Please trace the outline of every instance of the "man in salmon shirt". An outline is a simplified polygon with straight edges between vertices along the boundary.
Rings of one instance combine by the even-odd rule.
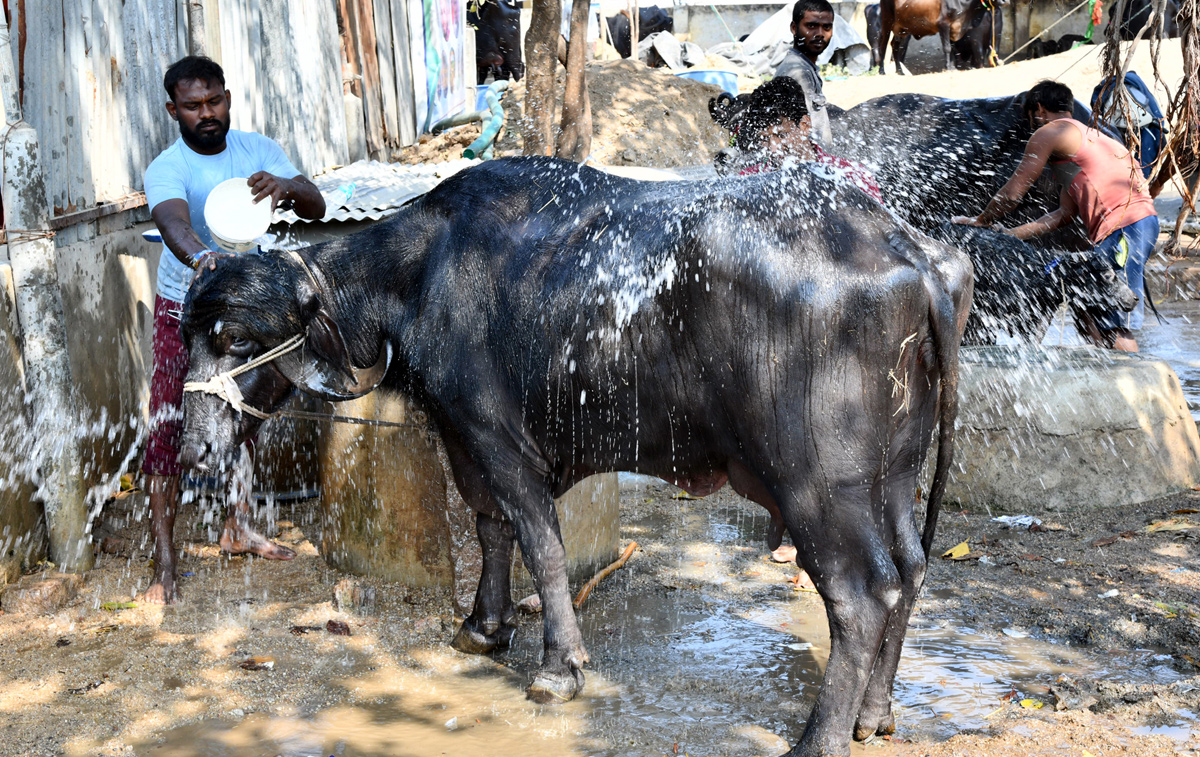
[[[1023,240],[1063,226],[1078,216],[1086,227],[1092,244],[1115,266],[1139,301],[1130,313],[1112,312],[1097,325],[1096,343],[1123,351],[1136,352],[1138,348],[1133,332],[1140,328],[1144,319],[1144,266],[1155,245],[1159,231],[1159,223],[1147,183],[1131,151],[1119,142],[1072,118],[1075,100],[1068,86],[1049,80],[1040,82],[1025,94],[1024,112],[1036,129],[1014,174],[977,217],[954,217],[954,222],[978,226],[990,226],[1016,207],[1048,163],[1062,188],[1059,208],[1034,221],[1005,231]]]

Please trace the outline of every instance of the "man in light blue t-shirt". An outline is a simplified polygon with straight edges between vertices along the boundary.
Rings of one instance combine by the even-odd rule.
[[[204,219],[204,206],[210,190],[227,179],[244,177],[256,193],[255,202],[270,200],[273,208],[287,203],[300,217],[317,220],[325,215],[325,203],[316,187],[296,169],[276,142],[259,134],[230,130],[230,102],[221,67],[206,57],[188,56],[170,66],[163,79],[168,96],[166,111],[178,123],[181,137],[147,167],[144,184],[150,211],[164,241],[158,272],[153,341],[154,364],[150,396],[151,432],[143,462],[151,513],[151,529],[155,540],[154,578],[145,595],[146,602],[167,604],[177,600],[177,557],[173,542],[173,526],[179,503],[179,440],[181,432],[183,383],[188,369],[188,356],[179,331],[182,304],[195,271],[201,264],[216,265],[215,245]],[[235,498],[220,537],[221,550],[233,554],[251,553],[270,559],[291,559],[296,553],[266,539],[251,528],[248,489]]]

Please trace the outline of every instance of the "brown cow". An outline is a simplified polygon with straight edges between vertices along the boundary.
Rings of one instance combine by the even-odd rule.
[[[879,67],[880,74],[884,74],[884,54],[891,34],[892,38],[893,56],[897,73],[903,73],[902,64],[910,37],[920,38],[937,33],[941,39],[946,70],[954,70],[954,44],[965,37],[973,28],[982,28],[982,17],[987,14],[998,17],[998,8],[1007,4],[1007,0],[992,2],[988,0],[881,0],[879,7],[879,34],[872,47],[874,61]]]

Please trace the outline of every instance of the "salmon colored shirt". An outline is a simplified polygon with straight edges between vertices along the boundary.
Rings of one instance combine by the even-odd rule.
[[[1119,142],[1076,120],[1065,119],[1081,132],[1081,147],[1070,159],[1052,162],[1052,169],[1063,184],[1069,187],[1068,191],[1078,208],[1078,214],[1086,226],[1092,243],[1098,243],[1119,229],[1156,214],[1146,181],[1130,150]]]

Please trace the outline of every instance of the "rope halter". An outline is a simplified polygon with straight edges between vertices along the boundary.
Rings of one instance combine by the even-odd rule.
[[[247,414],[262,420],[266,420],[272,417],[275,413],[265,413],[245,403],[243,396],[234,378],[243,373],[270,362],[279,357],[300,347],[306,339],[306,333],[296,335],[259,356],[228,371],[221,372],[206,381],[200,382],[185,382],[183,392],[201,392],[214,395],[224,400],[237,412]]]

